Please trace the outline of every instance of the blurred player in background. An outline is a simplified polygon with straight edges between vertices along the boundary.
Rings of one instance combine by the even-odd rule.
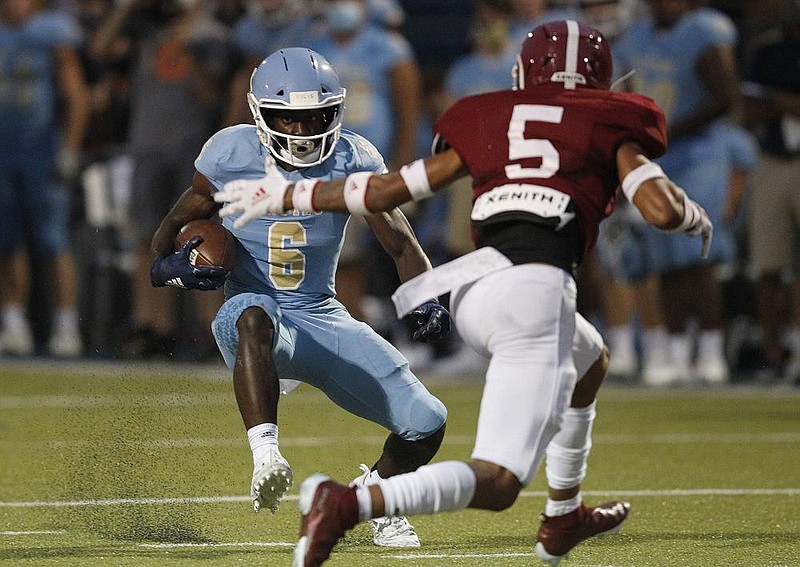
[[[26,313],[32,279],[30,257],[37,257],[47,264],[48,283],[55,305],[48,346],[49,354],[61,357],[76,357],[84,351],[78,325],[75,267],[70,247],[70,209],[67,184],[74,182],[79,171],[81,147],[90,112],[89,95],[77,50],[82,38],[77,22],[70,16],[47,8],[47,2],[39,0],[1,0],[0,5],[0,270],[5,276],[2,297],[0,349],[9,354],[26,356],[34,353],[34,339]]]
[[[354,319],[335,298],[334,275],[349,215],[336,213],[311,214],[293,211],[284,214],[262,216],[243,229],[228,219],[224,223],[237,239],[237,261],[225,284],[226,300],[213,322],[213,332],[227,365],[233,370],[234,390],[253,453],[254,470],[251,487],[254,508],[277,508],[280,498],[292,483],[292,470],[278,449],[277,409],[280,388],[289,391],[299,380],[319,388],[340,407],[390,430],[380,459],[354,482],[366,484],[423,466],[435,455],[444,436],[446,409],[410,371],[406,359],[367,325]],[[152,247],[157,256],[151,271],[153,286],[171,285],[177,277],[187,287],[206,289],[221,286],[226,276],[217,267],[191,268],[185,250],[173,253],[173,242],[181,226],[193,219],[212,217],[219,208],[212,195],[229,181],[244,178],[260,179],[265,173],[265,162],[278,163],[282,173],[298,183],[307,178],[339,179],[357,172],[381,173],[387,170],[380,154],[365,138],[341,128],[346,93],[328,60],[306,48],[287,48],[271,54],[253,72],[248,99],[256,125],[240,125],[220,130],[206,144],[195,162],[196,170],[191,186],[180,198],[155,233]],[[402,212],[393,208],[386,213],[367,216],[367,222],[396,264],[400,280],[405,281],[431,268]],[[415,339],[436,341],[450,330],[449,312],[430,298],[411,315],[418,324]],[[373,521],[375,544],[396,547],[417,547],[420,542],[410,523],[400,516]]]
[[[292,186],[274,167],[264,179],[231,184],[214,197],[228,203],[219,213],[227,218],[241,212],[234,224],[242,225],[268,211],[329,209],[367,214],[429,197],[439,188],[464,175],[472,174],[474,203],[472,214],[477,250],[402,285],[394,295],[400,314],[420,296],[450,289],[456,324],[466,342],[492,359],[486,374],[475,445],[470,462],[444,461],[365,487],[344,487],[319,474],[308,478],[300,488],[301,536],[295,551],[295,567],[321,565],[343,534],[359,522],[387,514],[429,514],[466,508],[502,510],[512,505],[522,488],[529,484],[546,452],[549,496],[537,538],[536,555],[554,565],[584,538],[618,530],[630,511],[627,502],[611,502],[591,509],[582,502],[579,483],[585,477],[597,391],[604,375],[588,368],[603,345],[597,331],[576,312],[575,267],[594,244],[599,222],[609,213],[618,184],[648,222],[665,231],[701,235],[704,251],[710,243],[712,227],[705,213],[646,156],[663,154],[667,140],[664,115],[652,100],[635,94],[609,92],[612,70],[611,54],[605,39],[594,29],[569,19],[536,27],[524,43],[514,71],[515,88],[461,99],[435,124],[439,153],[386,175],[358,172],[337,183],[307,181]]]
[[[184,312],[204,324],[188,326],[197,334],[178,333],[182,325],[181,297],[172,289],[152,290],[146,273],[151,261],[150,240],[159,223],[181,192],[191,181],[193,173],[191,162],[204,142],[218,128],[223,87],[226,83],[230,65],[226,28],[206,13],[202,2],[194,0],[121,0],[100,24],[91,41],[90,54],[99,62],[111,62],[123,55],[131,60],[130,115],[126,146],[133,163],[129,217],[135,253],[135,268],[132,273],[131,302],[131,330],[120,351],[123,357],[135,359],[178,356],[198,361],[217,354],[208,326],[222,301],[221,294],[205,294],[191,297],[192,308]]]
[[[800,74],[797,69],[800,58],[800,4],[795,0],[781,1],[776,19],[780,24],[768,40],[756,50],[748,66],[744,86],[746,123],[758,134],[760,157],[753,179],[754,194],[749,221],[750,261],[758,279],[758,317],[761,328],[764,366],[761,376],[767,382],[781,380],[800,386],[800,265],[797,227],[800,222],[800,192],[797,185],[800,174]]]
[[[705,7],[695,0],[648,0],[652,16],[633,22],[615,42],[614,53],[620,74],[635,70],[630,80],[631,90],[655,99],[666,115],[670,145],[669,150],[658,162],[671,178],[686,189],[691,197],[704,207],[715,226],[721,221],[728,192],[729,169],[725,137],[720,131],[726,128],[724,117],[733,109],[737,94],[737,75],[734,49],[737,41],[736,30],[731,20],[721,12]],[[706,262],[695,242],[685,237],[671,238],[653,230],[646,230],[644,245],[650,254],[648,273],[659,278],[664,317],[669,337],[670,359],[673,363],[673,373],[660,373],[659,380],[650,380],[651,386],[696,381],[717,384],[728,382],[729,370],[725,357],[722,318],[722,289],[715,272],[715,265],[726,260],[726,239],[715,239]],[[693,361],[694,342],[689,326],[694,320],[698,323],[697,356]]]

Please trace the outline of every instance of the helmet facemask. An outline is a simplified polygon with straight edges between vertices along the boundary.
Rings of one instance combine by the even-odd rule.
[[[341,116],[343,103],[305,109],[283,107],[257,101],[251,91],[248,95],[248,102],[257,127],[258,136],[261,142],[270,152],[277,159],[296,168],[305,168],[317,165],[326,160],[333,152],[341,131],[342,123]],[[281,113],[299,113],[318,109],[323,110],[325,130],[319,134],[307,135],[292,134],[279,131],[271,126],[273,117]]]

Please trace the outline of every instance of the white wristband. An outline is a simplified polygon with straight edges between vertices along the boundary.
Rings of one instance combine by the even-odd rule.
[[[318,212],[313,209],[313,194],[319,180],[317,179],[303,179],[295,183],[292,195],[292,208],[300,212],[308,212],[313,213]]]
[[[632,203],[635,194],[643,183],[648,180],[660,177],[667,178],[661,167],[654,162],[648,162],[637,167],[628,173],[622,181],[621,185],[622,189],[628,200]]]
[[[408,165],[405,165],[401,167],[399,172],[413,200],[418,201],[428,198],[433,195],[426,172],[424,162],[421,158]]]
[[[350,175],[346,178],[343,193],[346,207],[350,213],[365,215],[371,214],[366,205],[366,193],[369,180],[373,173],[368,172],[357,172]]]

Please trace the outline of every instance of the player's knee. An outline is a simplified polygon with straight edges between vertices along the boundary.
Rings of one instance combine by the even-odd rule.
[[[249,307],[241,313],[236,324],[238,333],[240,338],[240,343],[243,342],[255,341],[259,343],[265,342],[271,345],[273,340],[274,326],[271,319],[264,310],[258,307]]]
[[[477,480],[476,491],[470,506],[491,511],[502,511],[512,506],[516,500],[522,487],[520,481],[511,471],[500,465],[484,461],[472,460],[470,464],[476,474]]]
[[[443,402],[429,392],[421,383],[416,383],[409,389],[407,395],[403,397],[403,402],[401,406],[396,406],[396,415],[404,417],[396,423],[400,428],[394,432],[406,441],[418,442],[424,439],[434,440],[437,434],[443,435],[444,427],[448,415],[446,407]]]
[[[406,439],[418,442],[426,439],[428,443],[433,443],[438,439],[437,449],[444,434],[444,426],[446,422],[447,414],[446,406],[437,398],[431,395],[417,404],[410,411],[410,415],[414,416],[413,427],[412,431],[407,432]]]

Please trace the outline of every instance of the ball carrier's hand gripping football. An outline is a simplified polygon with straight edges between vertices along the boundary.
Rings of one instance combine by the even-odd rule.
[[[169,286],[184,289],[212,290],[221,287],[225,282],[228,270],[221,266],[193,265],[190,259],[193,251],[203,242],[203,237],[195,236],[187,241],[179,250],[165,257],[156,258],[150,268],[151,284],[155,287]]]
[[[220,217],[225,218],[240,213],[242,214],[234,221],[234,228],[241,228],[249,222],[265,215],[279,215],[284,213],[284,197],[288,188],[292,183],[288,181],[278,167],[273,157],[269,156],[265,161],[265,177],[250,180],[242,179],[231,181],[225,184],[222,190],[217,192],[212,196],[217,203],[225,203],[219,212]]]

